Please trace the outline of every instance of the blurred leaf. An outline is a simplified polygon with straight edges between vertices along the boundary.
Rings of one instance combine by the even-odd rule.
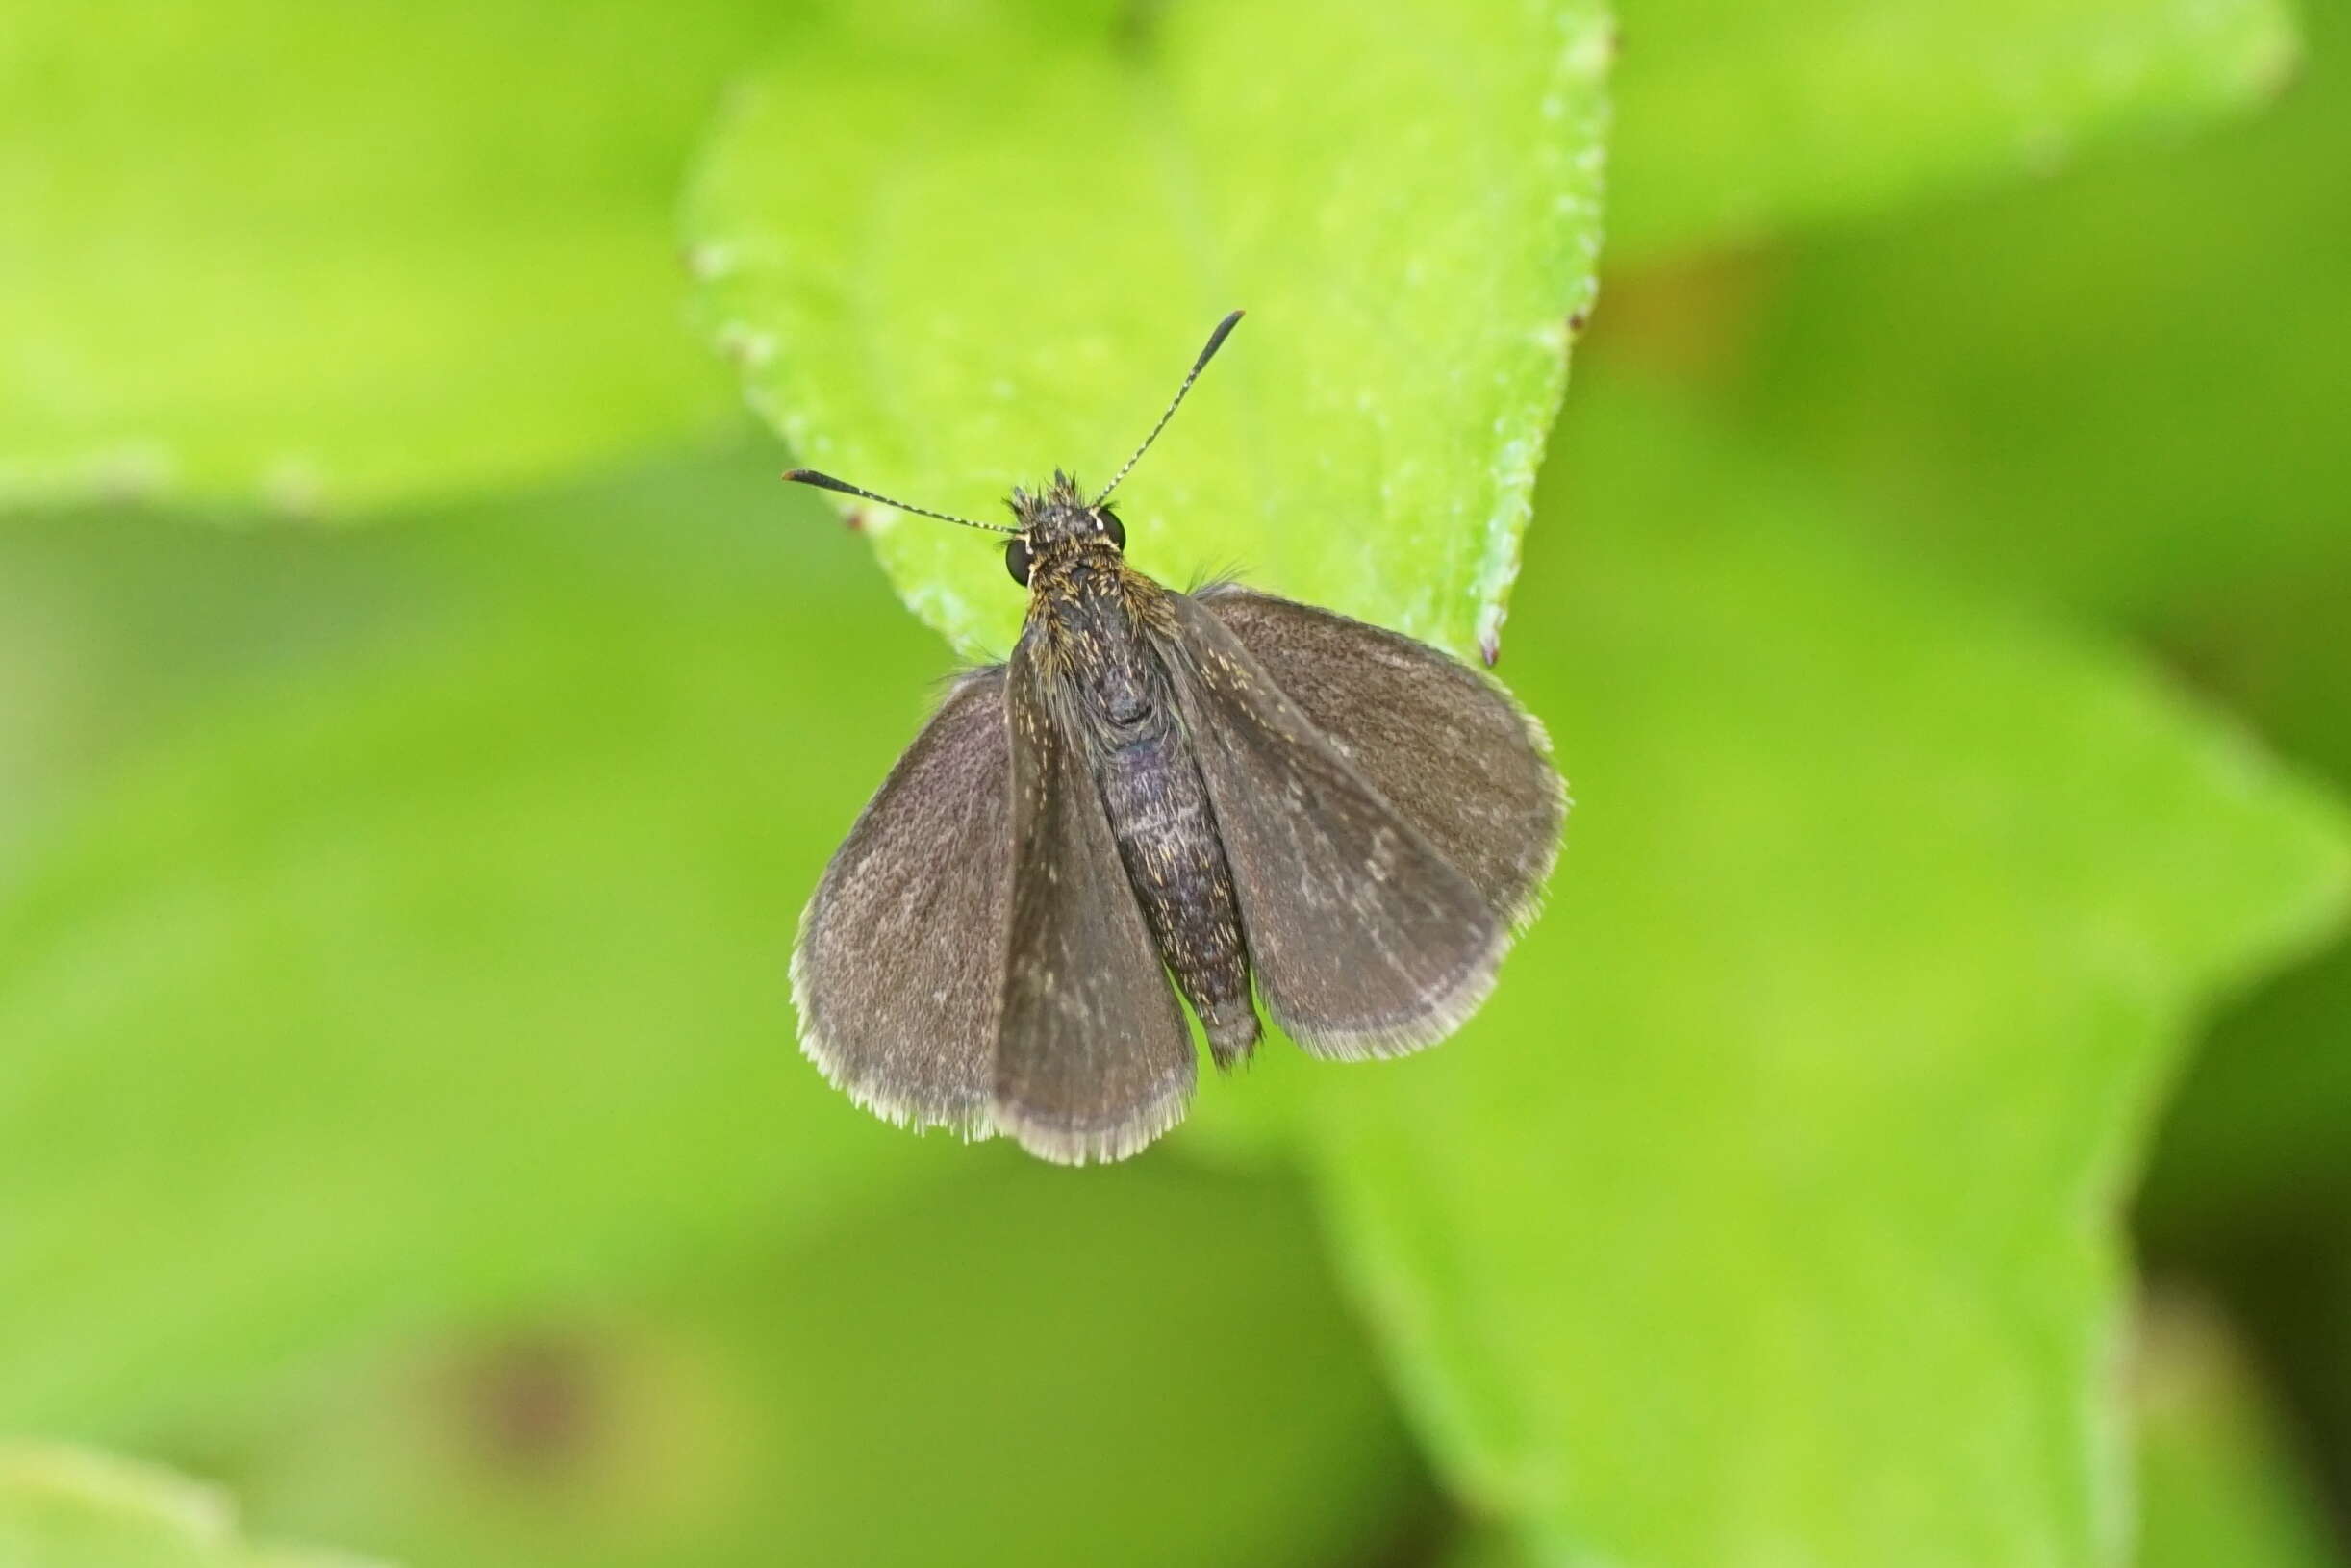
[[[2351,1211],[2351,945],[2339,942],[2229,1011],[2201,1044],[2156,1142],[2140,1207],[2141,1225],[2157,1251],[2212,1266],[2265,1252],[2306,1257],[2313,1246],[2351,1244],[2343,1217]],[[2283,1283],[2298,1293],[2306,1282],[2296,1277]],[[2351,1407],[2340,1418],[2351,1429]]]
[[[2351,1319],[2351,1241],[2339,1205],[2318,1221],[2280,1226],[2258,1212],[2238,1230],[2202,1239],[2203,1247],[2184,1259],[2197,1270],[2199,1287],[2209,1287],[2224,1304],[2271,1379],[2281,1408],[2290,1417],[2298,1448],[2328,1493],[2339,1533],[2342,1499],[2351,1496],[2351,1345],[2342,1328]],[[2180,1261],[2167,1246],[2156,1254],[2161,1267],[2176,1268]],[[2336,1045],[2343,1038],[2338,1027],[2325,1042]]]
[[[415,1351],[341,1375],[250,1428],[229,1468],[261,1518],[435,1562],[609,1568],[840,1563],[1340,1564],[1378,1561],[1439,1505],[1327,1276],[1302,1193],[1285,1181],[1207,1178],[1163,1159],[1074,1179],[1005,1150],[973,1150],[952,1178],[892,1201],[845,1206],[818,1237],[577,1311],[534,1317],[485,1343]]]
[[[17,856],[41,848],[57,809],[196,705],[222,706],[309,665],[348,657],[353,649],[409,633],[420,604],[445,600],[401,548],[357,547],[338,530],[197,528],[173,516],[59,507],[0,518],[0,886],[6,886]]]
[[[774,482],[771,460],[695,469],[341,539],[355,562],[371,561],[390,602],[348,652],[233,684],[63,799],[0,904],[0,1426],[116,1437],[346,1339],[538,1295],[729,1242],[749,1225],[825,1213],[859,1186],[954,1160],[951,1145],[918,1142],[847,1109],[797,1057],[784,971],[796,916],[825,853],[916,721],[941,661],[819,506]],[[265,559],[283,543],[250,535],[242,550]]]
[[[2338,1502],[2351,1496],[2351,1346],[2343,1332],[2351,1303],[2351,943],[2338,941],[2320,956],[2230,1010],[2203,1043],[2163,1123],[2137,1214],[2143,1249],[2161,1268],[2193,1273],[2202,1287],[2225,1302],[2294,1418],[2302,1447]],[[2230,704],[2286,753],[2351,788],[2351,647],[2341,635],[2340,588],[2351,560],[2339,549],[2317,554],[2304,570],[2215,586],[2163,619],[2165,644],[2202,688]]]
[[[1826,537],[1808,490],[1607,388],[1583,399],[1555,464],[1554,514],[1577,518],[1572,552],[1539,546],[1523,632],[1506,668],[1562,742],[1582,825],[1546,914],[1481,1018],[1446,1049],[1376,1070],[1318,1075],[1309,1098],[1347,1259],[1428,1438],[1475,1506],[1527,1521],[1551,1559],[1662,1565],[2101,1563],[2125,1534],[2122,1431],[2112,1376],[2121,1262],[2112,1227],[2158,1086],[2196,1011],[2333,923],[2351,885],[2342,820],[2120,656],[1936,592]]]
[[[290,1549],[255,1547],[240,1539],[232,1508],[223,1495],[162,1471],[77,1449],[0,1443],[0,1562],[11,1568],[362,1568],[357,1559]]]
[[[1496,636],[1576,316],[1591,298],[1607,27],[1601,0],[1476,3],[1118,6],[1089,3],[922,18],[897,36],[877,23],[805,41],[752,82],[717,139],[688,205],[705,317],[743,365],[750,395],[809,463],[917,504],[991,517],[1013,481],[1036,484],[1057,462],[1103,484],[1150,425],[1213,321],[1237,305],[1253,315],[1122,499],[1133,553],[1142,569],[1176,579],[1236,564],[1263,585],[1399,625],[1463,652]],[[866,509],[877,551],[913,608],[968,650],[1008,647],[1023,607],[997,552],[948,525]]]
[[[2314,772],[2351,786],[2351,662],[2341,634],[2351,421],[2339,386],[2351,350],[2351,210],[2341,201],[2343,152],[2351,138],[2351,12],[2309,7],[2309,69],[2268,114],[2203,139],[1957,207],[1903,227],[1826,239],[1701,280],[1663,278],[1639,319],[1670,319],[1710,288],[1766,305],[1752,362],[1728,403],[1756,440],[1846,481],[1853,504],[1819,519],[1915,552],[1941,572],[2151,628],[2182,676]],[[2351,1292],[2343,1220],[2351,1185],[2351,949],[2342,941],[2223,1014],[2196,1053],[2156,1141],[2139,1223],[2148,1247],[2170,1267],[2194,1269],[2252,1334],[2339,1499],[2351,1497],[2351,1361],[2340,1331]],[[1625,344],[1612,336],[1635,289],[1612,287],[1592,367]]]
[[[1454,1543],[1441,1559],[1441,1568],[1531,1568],[1532,1558],[1522,1539],[1499,1528],[1488,1527],[1464,1535]]]
[[[2351,204],[2343,200],[2344,154],[2351,145],[2351,11],[2313,6],[2310,71],[2269,114],[2208,139],[1933,215],[1920,222],[1815,242],[1788,260],[1737,403],[1764,440],[1851,479],[1865,499],[1853,519],[1980,579],[2139,619],[2339,558],[2351,484],[2351,408],[2339,393],[2351,343]]]
[[[2139,1489],[2145,1512],[2140,1533],[2139,1568],[2329,1568],[2343,1560],[2327,1543],[2323,1525],[2306,1482],[2288,1462],[2244,1362],[2219,1324],[2200,1309],[2175,1302],[2161,1304],[2150,1320],[2136,1371],[2140,1438]]]
[[[2156,1244],[2210,1263],[2258,1233],[2261,1245],[2295,1252],[2351,1241],[2342,1218],[2351,1211],[2351,943],[2340,943],[2229,1012],[2202,1047],[2163,1126],[2141,1206],[2143,1223]],[[2207,587],[2199,599],[2163,618],[2161,636],[2174,660],[2209,694],[2240,714],[2285,754],[2351,791],[2351,643],[2342,635],[2342,583],[2351,580],[2351,540],[2313,555],[2314,569]]]
[[[770,10],[740,0],[587,9],[531,0],[367,8],[101,0],[88,5],[14,7],[0,50],[0,207],[9,215],[0,273],[0,498],[158,489],[260,498],[301,510],[527,479],[666,443],[720,422],[725,381],[684,329],[672,213],[686,150],[733,63],[775,36]]]
[[[2339,1242],[2351,1239],[2351,945],[2338,943],[2227,1014],[2198,1050],[2156,1147],[2141,1212],[2157,1242],[2209,1257],[2260,1231],[2271,1243],[2282,1229],[2308,1226]]]
[[[1628,8],[1610,240],[1618,254],[1635,257],[1745,240],[1794,224],[1868,215],[1904,201],[2017,171],[2046,171],[2101,139],[2193,125],[2274,94],[2298,57],[2295,28],[2285,0],[1985,0],[1926,6],[1908,0],[1811,0],[1801,6],[1757,6],[1734,0],[1660,0]],[[1962,313],[1950,327],[1972,327],[1973,313]],[[1954,267],[1954,287],[1970,280]]]

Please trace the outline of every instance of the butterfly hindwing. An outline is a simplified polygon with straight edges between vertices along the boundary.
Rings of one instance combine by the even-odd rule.
[[[791,970],[804,1050],[825,1075],[860,1104],[904,1125],[946,1125],[973,1137],[988,1135],[996,1036],[1012,887],[1009,815],[1011,760],[1002,666],[972,672],[956,684],[865,809],[830,864],[805,913]]]
[[[1177,632],[1161,646],[1212,802],[1239,903],[1249,955],[1267,1012],[1296,1040],[1318,1054],[1344,1058],[1398,1054],[1439,1040],[1474,1011],[1490,989],[1507,934],[1504,922],[1475,885],[1320,731],[1205,602],[1172,594]]]
[[[1064,1163],[1123,1159],[1175,1125],[1186,1108],[1197,1072],[1193,1042],[1118,848],[1070,703],[1051,687],[1033,629],[1017,647],[1010,665],[1009,705],[1012,741],[1013,887],[994,1087],[994,1120],[1033,1153]]]

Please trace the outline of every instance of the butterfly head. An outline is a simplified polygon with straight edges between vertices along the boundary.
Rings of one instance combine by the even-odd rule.
[[[1122,522],[1105,501],[1089,501],[1071,475],[1056,470],[1049,484],[1038,493],[1015,488],[1009,501],[1019,530],[1006,544],[1006,567],[1015,581],[1027,587],[1036,563],[1105,549],[1123,553],[1126,536]]]

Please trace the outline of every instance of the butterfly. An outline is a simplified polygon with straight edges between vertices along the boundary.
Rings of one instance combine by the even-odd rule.
[[[1220,1069],[1246,1061],[1261,1039],[1260,1010],[1310,1054],[1342,1061],[1403,1054],[1449,1036],[1483,1003],[1513,934],[1531,919],[1559,846],[1568,798],[1540,726],[1486,674],[1405,635],[1226,581],[1186,594],[1166,588],[1125,562],[1125,529],[1109,502],[1241,317],[1221,320],[1157,423],[1104,489],[1089,497],[1069,474],[1011,494],[1011,528],[903,504],[807,468],[785,477],[909,512],[1006,534],[1005,567],[1030,598],[1024,628],[1007,662],[962,675],[858,818],[809,902],[792,964],[803,1050],[827,1078],[862,1106],[905,1125],[1010,1136],[1045,1159],[1078,1164],[1131,1156],[1183,1118],[1198,1077],[1187,1002]]]

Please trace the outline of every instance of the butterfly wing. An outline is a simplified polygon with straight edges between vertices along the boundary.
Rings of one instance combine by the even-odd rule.
[[[1228,583],[1198,595],[1277,685],[1384,797],[1516,926],[1531,919],[1557,853],[1568,799],[1540,725],[1492,681],[1440,651],[1396,632]]]
[[[968,674],[955,686],[865,809],[829,866],[804,916],[792,968],[803,1050],[829,1080],[868,1109],[904,1125],[948,1125],[968,1137],[987,1137],[1004,950],[1003,931],[1011,903],[1010,750],[1002,666]]]
[[[1135,1152],[1182,1118],[1197,1074],[1193,1041],[1124,865],[1071,708],[1052,688],[1031,632],[1016,649],[1010,666],[1013,860],[1009,954],[1005,965],[994,1084],[994,1122],[1034,1154],[1064,1163],[1121,1159]]]
[[[1316,726],[1205,601],[1170,594],[1177,632],[1160,646],[1208,789],[1239,903],[1248,951],[1267,1010],[1292,1037],[1318,1054],[1342,1058],[1399,1054],[1441,1039],[1470,1015],[1489,991],[1508,935],[1502,917],[1479,891]]]

